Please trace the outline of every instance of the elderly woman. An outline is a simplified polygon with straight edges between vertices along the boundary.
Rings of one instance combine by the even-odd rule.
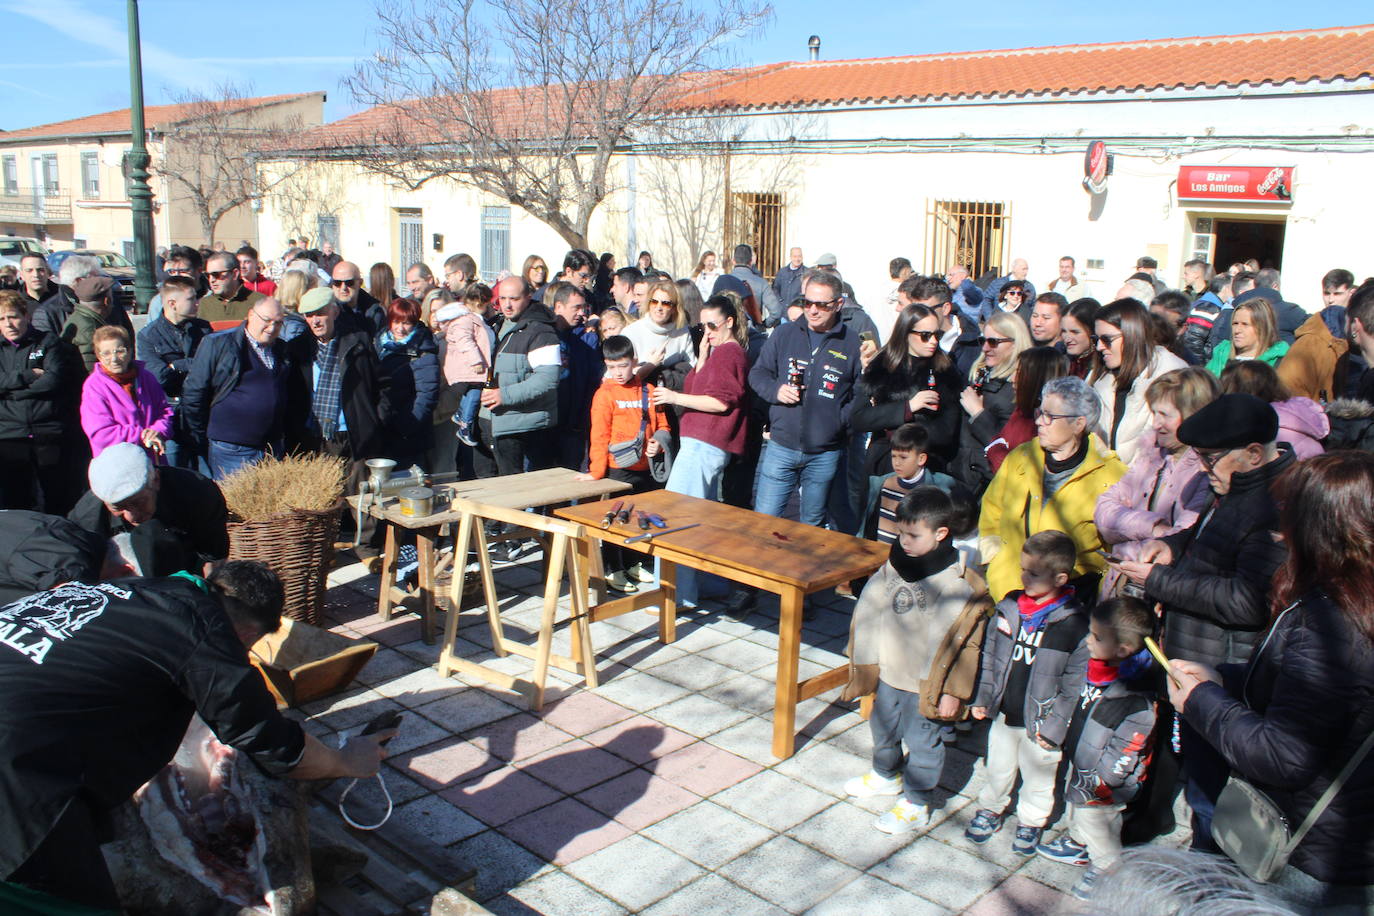
[[[1231,339],[1221,341],[1214,350],[1206,368],[1215,375],[1219,376],[1224,368],[1232,361],[1257,360],[1276,366],[1289,349],[1289,344],[1279,339],[1278,324],[1273,308],[1265,298],[1257,296],[1236,305],[1232,312]]]
[[[1073,576],[1085,604],[1093,600],[1097,578],[1106,566],[1100,551],[1102,543],[1092,516],[1099,497],[1122,477],[1126,468],[1114,454],[1104,450],[1091,430],[1096,426],[1102,405],[1084,380],[1069,376],[1050,380],[1043,388],[1041,406],[1034,411],[1038,437],[1011,451],[983,497],[979,526],[981,556],[988,565],[987,582],[995,601],[1021,585],[1020,550],[1031,534],[1046,530],[1062,530],[1072,537],[1079,553]]]
[[[1015,409],[1015,395],[1012,382],[1016,372],[1020,353],[1033,345],[1025,321],[1015,314],[996,312],[982,325],[983,336],[980,340],[981,354],[970,368],[969,383],[960,396],[960,405],[965,415],[960,434],[960,447],[949,473],[978,494],[984,490],[994,475],[986,455],[987,448],[997,437]]]
[[[993,473],[997,471],[1011,450],[1036,437],[1038,429],[1034,414],[1041,401],[1044,385],[1052,379],[1068,375],[1070,362],[1064,353],[1051,346],[1034,346],[1019,354],[1016,373],[1013,377],[1014,411],[997,436],[988,447],[985,453]]]
[[[1260,788],[1283,810],[1294,829],[1308,816],[1340,771],[1366,748],[1374,723],[1374,544],[1374,455],[1364,452],[1336,452],[1294,464],[1277,483],[1281,507],[1279,527],[1288,555],[1273,580],[1270,603],[1274,623],[1243,671],[1231,666],[1221,674],[1197,662],[1174,660],[1170,699],[1189,725],[1225,758],[1233,773]],[[1300,913],[1363,914],[1374,908],[1374,832],[1368,828],[1368,813],[1374,805],[1374,769],[1367,756],[1321,812],[1271,887]]]
[[[686,318],[677,284],[671,280],[657,280],[649,283],[641,310],[642,318],[624,329],[623,335],[632,341],[639,366],[637,371],[642,380],[680,390],[683,379],[691,367],[693,357],[691,336],[686,324]]]
[[[1211,490],[1196,453],[1177,439],[1180,424],[1221,393],[1212,375],[1204,370],[1193,367],[1165,372],[1145,390],[1153,424],[1125,476],[1100,499],[1093,517],[1101,538],[1114,556],[1136,560],[1144,543],[1191,527],[1210,500]],[[1110,568],[1104,577],[1102,594],[1111,596],[1120,585],[1120,572]]]
[[[1146,306],[1134,299],[1118,299],[1102,309],[1095,319],[1096,346],[1102,362],[1089,378],[1103,405],[1102,414],[1094,430],[1104,445],[1113,450],[1127,464],[1133,461],[1142,445],[1141,439],[1149,425],[1152,416],[1144,394],[1154,379],[1166,372],[1187,367],[1186,362],[1156,343],[1153,320]]]
[[[165,463],[165,441],[172,433],[175,410],[167,401],[161,386],[141,361],[134,360],[127,330],[118,326],[102,326],[93,331],[92,344],[98,362],[83,384],[80,412],[81,424],[90,442],[93,458],[110,445],[125,442],[141,445],[158,464]]]

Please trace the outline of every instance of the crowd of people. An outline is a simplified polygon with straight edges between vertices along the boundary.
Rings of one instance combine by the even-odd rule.
[[[966,837],[983,844],[1015,815],[1014,851],[1084,867],[1083,895],[1127,843],[1169,831],[1177,790],[1187,792],[1195,848],[1212,850],[1211,813],[1232,771],[1270,788],[1297,822],[1372,727],[1371,495],[1374,489],[1374,285],[1338,268],[1325,274],[1314,314],[1284,298],[1279,271],[1248,262],[1221,272],[1190,260],[1180,289],[1169,289],[1148,257],[1103,302],[1091,297],[1070,256],[1038,293],[1023,259],[1002,276],[972,277],[963,265],[931,277],[894,258],[886,297],[863,308],[828,253],[808,267],[797,247],[771,282],[756,271],[751,247],[703,254],[689,276],[673,278],[642,251],[633,267],[585,250],[569,250],[557,271],[536,255],[488,285],[469,254],[449,256],[438,278],[427,264],[358,266],[331,249],[292,248],[269,266],[247,245],[234,252],[175,246],[160,256],[158,294],[138,334],[92,259],[67,257],[55,284],[41,258],[25,257],[18,290],[0,290],[0,496],[3,506],[119,528],[175,511],[157,481],[213,505],[203,487],[269,455],[320,452],[345,459],[353,490],[372,457],[477,478],[555,467],[710,499],[891,544],[890,562],[867,581],[840,587],[855,598],[848,697],[875,692],[873,769],[845,786],[852,795],[898,795],[876,826],[892,833],[924,827],[955,723],[990,720],[985,784]],[[1374,839],[1353,825],[1374,790],[1374,766],[1349,779],[1294,856],[1283,887],[1307,904],[1363,906],[1374,883]],[[677,599],[688,610],[713,599],[738,618],[752,612],[754,593],[683,569]],[[96,476],[102,453],[140,451],[154,471],[131,489]],[[633,553],[607,550],[608,585],[628,594],[654,579]],[[1176,662],[1168,679],[1144,649],[1149,636]],[[1046,844],[1042,833],[1067,806],[1071,831]],[[512,539],[497,545],[505,562],[529,547]],[[215,559],[214,543],[172,565]]]

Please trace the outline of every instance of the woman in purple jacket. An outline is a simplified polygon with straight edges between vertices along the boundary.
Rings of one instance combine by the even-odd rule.
[[[92,343],[97,362],[84,383],[80,409],[81,424],[90,442],[93,458],[113,444],[127,442],[141,445],[157,464],[165,464],[165,441],[172,435],[174,412],[156,379],[141,361],[133,360],[129,337],[125,329],[118,326],[103,326],[94,332]]]
[[[1144,394],[1151,413],[1151,427],[1143,434],[1140,449],[1124,476],[1098,500],[1093,520],[1109,553],[1124,559],[1135,559],[1144,542],[1172,534],[1193,525],[1212,493],[1195,452],[1178,441],[1176,433],[1181,422],[1220,395],[1219,386],[1214,376],[1199,367],[1171,370],[1152,382]],[[1110,598],[1125,581],[1115,567],[1108,567],[1100,595]]]

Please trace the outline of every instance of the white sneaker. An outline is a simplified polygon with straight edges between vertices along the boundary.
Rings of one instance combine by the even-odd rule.
[[[931,816],[928,807],[914,804],[901,797],[892,808],[876,820],[875,827],[880,831],[891,834],[907,833],[922,829],[929,824]]]
[[[871,770],[861,776],[852,778],[845,783],[844,790],[847,795],[860,798],[901,794],[902,788],[902,779],[900,774],[889,778],[880,777],[875,771]]]

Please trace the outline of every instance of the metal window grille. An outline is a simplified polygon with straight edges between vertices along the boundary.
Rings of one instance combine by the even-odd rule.
[[[492,284],[501,271],[510,269],[510,208],[506,206],[483,206],[481,216],[481,241],[479,267],[480,276],[485,283]]]
[[[135,246],[133,241],[129,240],[121,241],[122,252],[125,258],[131,262],[135,260]]]
[[[784,262],[783,253],[783,240],[785,228],[785,203],[783,194],[776,192],[755,193],[751,192],[739,192],[732,195],[731,207],[727,211],[726,238],[749,244],[755,251],[755,268],[766,278],[771,280]]]
[[[337,252],[340,246],[339,236],[340,230],[338,217],[321,215],[317,217],[317,232],[316,236],[319,246],[327,242],[331,244]]]
[[[83,152],[80,157],[83,197],[87,199],[98,199],[100,195],[100,179],[98,154],[94,152]]]
[[[17,159],[15,156],[5,156],[3,160],[3,169],[4,191],[5,195],[17,195],[19,192],[19,185]]]
[[[417,209],[398,209],[399,231],[398,245],[399,251],[397,281],[398,293],[403,289],[404,276],[410,265],[423,261],[423,224],[422,211]]]
[[[1004,273],[1009,260],[1011,204],[1002,202],[927,200],[927,227],[924,250],[924,271],[930,274],[944,274],[952,265],[961,264],[967,267],[972,278],[977,278],[990,271]]]
[[[44,154],[42,158],[42,173],[44,193],[48,197],[57,196],[60,192],[58,162],[56,154]]]

